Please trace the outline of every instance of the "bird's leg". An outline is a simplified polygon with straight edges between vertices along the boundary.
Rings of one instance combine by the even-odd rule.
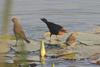
[[[17,45],[18,41],[17,37],[16,39],[15,48]]]
[[[51,37],[53,35],[50,35],[50,38],[49,42],[51,43],[52,39],[51,41],[52,38]]]
[[[15,36],[16,38],[15,48],[17,45],[18,39],[16,34]]]

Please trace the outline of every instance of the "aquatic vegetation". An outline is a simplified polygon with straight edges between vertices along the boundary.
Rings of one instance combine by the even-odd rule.
[[[55,67],[54,63],[53,62],[51,67]]]
[[[1,37],[0,35],[0,39],[5,40],[5,39],[10,40],[16,40],[15,36],[13,35],[2,35]]]
[[[42,39],[40,49],[40,60],[41,64],[45,64],[46,51],[44,41]]]

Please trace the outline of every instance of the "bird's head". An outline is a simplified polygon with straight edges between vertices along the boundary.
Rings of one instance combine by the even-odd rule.
[[[12,21],[14,24],[17,20],[18,22],[18,18],[15,16],[12,17]]]
[[[79,34],[79,32],[74,32],[73,31],[72,36],[78,36]]]
[[[43,18],[41,18],[42,21],[47,22],[47,19]]]

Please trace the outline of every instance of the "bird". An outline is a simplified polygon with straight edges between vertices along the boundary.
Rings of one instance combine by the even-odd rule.
[[[58,24],[56,24],[47,20],[46,18],[40,18],[41,20],[42,21],[46,24],[49,30],[50,34],[50,40],[51,42],[51,37],[52,35],[56,35],[57,38],[57,35],[64,35],[64,33],[67,33],[67,30],[64,29],[64,27]]]
[[[80,33],[76,32],[74,32],[70,34],[66,40],[65,44],[69,46],[75,47],[77,42],[77,35]]]
[[[19,39],[25,40],[27,43],[31,43],[30,42],[26,37],[23,29],[21,25],[18,17],[14,16],[12,18],[13,25],[14,23],[13,27],[13,31],[15,35],[16,39],[16,44],[15,44],[17,47],[17,43]]]
[[[78,43],[81,45],[90,46],[88,44],[84,43],[79,40],[77,40],[77,36],[79,35],[79,32],[74,32],[70,34],[66,40],[67,41],[63,44],[66,44],[68,46],[75,47],[77,42]]]

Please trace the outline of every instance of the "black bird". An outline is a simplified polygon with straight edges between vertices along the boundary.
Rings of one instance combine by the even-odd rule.
[[[17,47],[17,43],[19,39],[25,40],[27,43],[31,43],[30,42],[26,37],[21,25],[20,24],[20,23],[18,18],[14,16],[12,19],[12,21],[14,24],[14,28],[13,29],[16,39],[16,45]]]
[[[46,23],[47,26],[50,32],[50,39],[51,41],[51,36],[54,35],[58,36],[56,35],[62,35],[68,31],[66,30],[60,25],[56,24],[52,22],[50,22],[46,19],[45,18],[41,18],[41,20],[45,23]]]

